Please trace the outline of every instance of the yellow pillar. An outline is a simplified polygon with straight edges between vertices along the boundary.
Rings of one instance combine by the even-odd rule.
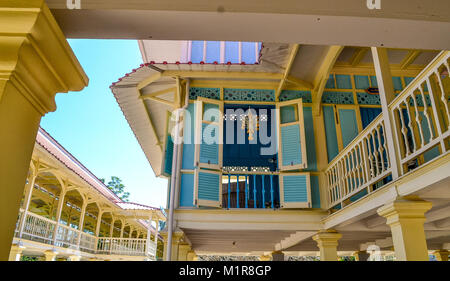
[[[25,248],[26,247],[17,244],[13,244],[11,248],[9,258],[8,260],[11,261],[20,261],[21,259],[22,253]]]
[[[0,1],[0,130],[1,134],[0,143],[0,186],[2,193],[0,200],[0,261],[8,260],[15,227],[35,140],[41,117],[48,112],[56,109],[54,97],[57,92],[79,91],[89,83],[87,78],[44,0],[34,0],[32,1]]]
[[[198,256],[196,255],[195,251],[191,250],[189,252],[188,250],[187,257],[187,261],[196,261],[198,260]]]
[[[189,244],[185,243],[180,243],[178,247],[178,261],[188,261],[188,254],[191,250],[191,246]]]
[[[171,257],[171,261],[177,261],[178,259],[179,244],[180,244],[182,240],[183,234],[182,232],[174,232],[172,238],[172,246]],[[164,251],[163,260],[167,261],[167,237],[168,233],[166,232],[162,232],[161,235],[164,239]]]
[[[272,259],[273,258],[269,255],[261,255],[260,257],[259,255],[259,260],[262,261],[271,261]]]
[[[79,261],[81,260],[81,256],[77,255],[70,255],[67,260],[70,261]]]
[[[370,254],[366,251],[357,251],[353,253],[353,257],[354,256],[356,261],[368,261],[370,256]]]
[[[316,234],[312,237],[314,241],[316,241],[318,246],[320,250],[320,261],[337,261],[338,259],[337,251],[338,241],[343,235],[333,230],[321,230]]]
[[[378,209],[378,214],[386,218],[387,222],[391,229],[392,236],[395,252],[396,260],[401,261],[428,261],[429,259],[424,228],[425,217],[424,215],[432,206],[431,202],[421,200],[418,198],[401,198]]]
[[[272,259],[274,261],[283,261],[285,260],[285,256],[283,252],[281,251],[275,251],[271,253]]]
[[[448,261],[449,253],[449,251],[447,250],[437,250],[439,251],[434,251],[433,254],[436,258],[437,261]]]
[[[46,250],[44,253],[45,261],[55,261],[56,259],[56,255],[57,257],[58,252],[51,250]]]

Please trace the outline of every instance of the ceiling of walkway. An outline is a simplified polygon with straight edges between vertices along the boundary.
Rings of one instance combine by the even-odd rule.
[[[114,0],[107,1],[97,0],[81,0],[81,9],[67,9],[66,1],[54,0],[45,0],[67,37],[72,38],[105,38],[138,39],[256,41],[327,45],[378,46],[401,48],[428,49],[450,49],[450,37],[442,34],[450,34],[450,7],[447,0],[436,0],[432,1],[412,0],[382,1],[382,9],[368,9],[365,0],[319,0],[315,1],[303,0],[260,1],[220,0],[136,0],[132,1]]]

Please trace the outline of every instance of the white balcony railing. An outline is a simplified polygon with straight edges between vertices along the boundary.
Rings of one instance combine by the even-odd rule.
[[[449,111],[450,91],[450,78],[449,74],[450,70],[449,64],[450,52],[446,51],[439,54],[394,100],[389,106],[389,110],[395,120],[398,139],[396,140],[400,150],[398,154],[400,164],[404,167],[406,172],[410,169],[417,167],[434,157],[446,153],[449,149],[448,137],[450,136],[450,115]]]
[[[22,217],[24,212],[21,208],[18,222],[16,226],[15,236],[20,238],[54,245],[60,247],[75,249],[85,252],[100,254],[140,256],[147,257],[152,260],[155,260],[156,254],[156,242],[141,238],[123,238],[97,237],[88,233],[82,232],[69,226],[61,225],[57,226],[56,221],[51,220],[28,211],[25,219],[22,223]],[[53,239],[55,231],[55,227],[58,227],[56,234],[56,239]],[[21,223],[24,224],[22,233],[20,230]]]
[[[364,196],[383,185],[392,180],[392,161],[396,161],[400,167],[399,175],[401,176],[412,170],[437,157],[448,153],[450,145],[450,115],[449,111],[450,91],[449,61],[450,51],[443,51],[388,105],[389,113],[394,121],[394,134],[388,134],[385,129],[385,120],[382,114],[378,117],[366,128],[343,150],[329,164],[326,170],[328,206],[333,209],[338,209]],[[392,138],[398,150],[394,153],[389,152],[386,140],[387,137]],[[394,155],[396,159],[389,159],[390,155]]]
[[[120,255],[137,256],[147,256],[146,246],[147,242],[147,239],[127,238],[118,238],[102,237],[98,239],[98,245],[97,252],[100,254]]]
[[[95,253],[97,249],[97,239],[95,236],[88,233],[82,232],[80,238],[80,244],[79,246],[80,250],[84,251],[85,252]]]
[[[388,156],[388,150],[386,142],[386,136],[383,118],[380,115],[330,163],[325,172],[327,178],[329,205],[333,206],[339,203],[350,203],[353,196],[360,192],[365,192],[370,193],[372,190],[368,187],[386,177],[390,174],[390,164]]]
[[[78,243],[79,231],[69,226],[61,225],[59,225],[58,228],[56,235],[56,243],[55,241],[56,246],[64,247],[69,248],[76,248],[78,247]]]
[[[30,240],[37,241],[49,244],[51,244],[53,239],[54,231],[56,226],[56,222],[47,218],[40,216],[30,212],[27,212],[26,218],[23,222],[24,224],[22,233],[22,237]],[[21,214],[20,218],[22,218],[24,212],[21,209]],[[20,223],[16,225],[20,228]],[[19,235],[19,229],[16,233]]]

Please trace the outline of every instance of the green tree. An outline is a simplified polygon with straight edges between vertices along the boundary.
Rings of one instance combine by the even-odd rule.
[[[129,192],[125,192],[125,187],[120,178],[115,176],[111,176],[111,180],[105,185],[120,198],[124,201],[127,202],[130,200],[128,199],[130,194]],[[100,180],[104,183],[105,183],[105,179],[101,178]]]

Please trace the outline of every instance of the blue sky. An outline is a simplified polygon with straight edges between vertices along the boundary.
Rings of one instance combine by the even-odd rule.
[[[110,176],[118,176],[125,185],[126,191],[130,192],[130,201],[158,207],[166,205],[167,180],[156,178],[121,110],[109,88],[112,83],[141,64],[142,60],[137,42],[133,40],[107,40],[76,39],[68,41],[90,80],[88,87],[79,92],[62,93],[56,95],[57,110],[42,117],[41,126],[74,156],[99,178],[105,178],[109,180]]]

